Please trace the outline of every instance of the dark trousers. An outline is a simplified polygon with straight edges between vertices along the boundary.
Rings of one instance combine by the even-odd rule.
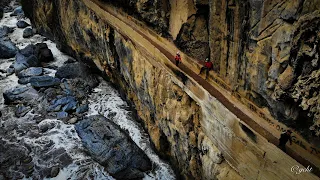
[[[278,146],[283,152],[286,152],[286,148],[285,144],[280,143]]]
[[[209,68],[205,66],[201,68],[199,75],[205,70],[206,70],[206,79],[208,75],[208,74],[211,69],[209,69]]]
[[[176,66],[179,66],[177,65],[181,62],[177,60],[176,60]]]

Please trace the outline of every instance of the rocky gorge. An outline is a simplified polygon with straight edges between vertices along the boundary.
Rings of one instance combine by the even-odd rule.
[[[0,44],[1,95],[0,117],[1,121],[0,138],[0,179],[85,179],[89,178],[100,179],[164,179],[174,179],[175,175],[170,166],[159,158],[155,152],[147,136],[140,124],[136,123],[133,109],[124,101],[110,83],[105,82],[87,65],[59,51],[53,42],[38,34],[35,28],[32,28],[19,3],[12,1],[4,6],[4,13],[0,23],[0,33],[1,37]],[[26,37],[24,32],[29,28],[33,34]],[[108,127],[110,131],[105,131]]]
[[[77,64],[71,60],[57,69],[54,76],[42,68],[43,60],[52,61],[48,48],[42,43],[17,49],[11,39],[3,39],[8,58],[15,56],[15,63],[7,71],[17,74],[20,83],[28,85],[4,93],[5,104],[24,104],[18,107],[16,115],[23,117],[28,112],[42,113],[47,118],[54,117],[69,122],[79,121],[74,130],[94,161],[101,165],[115,178],[123,178],[121,172],[126,172],[134,178],[142,178],[145,171],[150,171],[150,160],[137,148],[123,131],[117,128],[110,120],[118,124],[125,120],[108,112],[110,107],[97,110],[103,116],[82,116],[79,110],[90,111],[92,101],[88,95],[98,85],[98,81],[87,72],[88,68],[101,75],[100,84],[106,80],[114,85],[137,112],[138,120],[146,131],[155,149],[162,158],[168,159],[176,171],[177,179],[318,179],[320,163],[319,136],[319,64],[318,60],[319,48],[319,4],[317,0],[277,1],[218,0],[206,1],[172,0],[168,1],[132,0],[109,1],[105,0],[81,0],[77,1],[63,0],[21,0],[22,7],[31,22],[18,22],[21,28],[32,25],[23,37],[29,37],[35,31],[55,42],[60,50],[78,60]],[[293,130],[293,146],[287,146],[287,153],[282,152],[277,146],[280,132],[289,128]],[[207,56],[213,63],[213,69],[207,80],[198,75],[203,61]],[[41,102],[37,110],[34,103],[19,102],[31,94],[41,97],[45,94],[47,103]],[[294,166],[305,167],[312,166],[312,172],[297,175],[289,169]],[[164,178],[174,178],[165,164],[161,163],[161,172],[151,178],[160,178],[159,174]],[[172,63],[176,51],[182,51],[182,64],[177,67]],[[123,164],[119,167],[115,156],[129,154],[129,160],[120,158]],[[107,96],[94,96],[102,108]],[[133,139],[149,158],[153,157]],[[110,129],[123,135],[114,137]],[[17,8],[12,14],[18,14],[22,9]],[[138,168],[135,157],[139,157],[140,164]],[[12,32],[9,27],[3,32]]]

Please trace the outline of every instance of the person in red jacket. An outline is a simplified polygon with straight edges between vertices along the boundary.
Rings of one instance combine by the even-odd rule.
[[[206,70],[206,78],[204,79],[207,79],[208,74],[211,69],[212,71],[213,65],[214,64],[210,61],[208,60],[210,59],[206,58],[205,63],[205,64],[201,69],[199,74],[198,74],[199,76],[202,72],[202,71]]]
[[[175,57],[176,65],[177,67],[180,62],[181,64],[181,57],[179,52],[177,52]]]

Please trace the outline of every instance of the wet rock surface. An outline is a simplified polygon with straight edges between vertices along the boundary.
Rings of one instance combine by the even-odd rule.
[[[29,26],[31,25],[26,22],[22,20],[19,20],[16,25],[17,25],[18,28],[27,28],[25,27]]]
[[[12,104],[25,103],[29,103],[35,100],[39,97],[39,93],[34,89],[32,87],[24,86],[21,86],[5,91],[3,94],[5,104]]]
[[[30,80],[30,84],[34,87],[39,88],[44,87],[48,87],[55,86],[60,84],[60,79],[52,77],[53,76],[37,76],[35,77],[31,77]]]
[[[4,27],[0,27],[0,38],[2,38],[8,35],[8,34],[13,32],[14,30],[14,28],[6,26],[2,26]]]
[[[63,78],[69,79],[70,78],[79,78],[83,80],[92,88],[96,87],[98,84],[99,83],[97,78],[88,71],[89,69],[85,65],[78,62],[74,62],[76,63],[69,63],[62,66],[58,69],[55,75],[55,77],[62,79]]]
[[[29,77],[34,76],[40,76],[43,72],[43,68],[41,67],[31,67],[29,68],[28,68],[19,72],[18,77],[21,78]]]
[[[21,6],[17,6],[19,7],[16,7],[12,13],[11,12],[10,16],[17,16],[24,15],[24,11],[23,11]]]
[[[143,178],[144,176],[143,172],[153,169],[151,163],[148,157],[144,153],[128,136],[123,130],[111,121],[103,116],[95,115],[97,116],[90,116],[81,121],[76,124],[76,129],[84,145],[92,156],[96,160],[105,167],[108,172],[116,178],[123,179],[132,179]]]
[[[11,58],[15,56],[17,52],[17,48],[14,43],[10,40],[6,40],[0,39],[0,58]]]
[[[28,38],[33,36],[33,30],[30,28],[26,28],[23,32],[23,38]]]

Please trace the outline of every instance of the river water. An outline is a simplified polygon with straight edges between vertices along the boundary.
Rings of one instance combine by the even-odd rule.
[[[54,178],[47,178],[60,180],[67,179],[114,179],[104,169],[101,165],[96,162],[87,154],[77,133],[73,124],[66,124],[62,121],[55,119],[46,119],[38,123],[35,117],[39,116],[31,110],[23,118],[16,118],[14,114],[14,107],[5,105],[2,96],[3,92],[18,85],[18,79],[15,74],[9,75],[0,72],[1,77],[0,80],[0,110],[2,113],[0,124],[0,138],[8,145],[17,147],[22,146],[34,149],[30,155],[34,164],[35,169],[33,173],[36,173],[39,169],[53,166],[57,157],[49,156],[44,160],[43,157],[51,152],[64,151],[72,158],[64,161],[70,161],[67,166],[60,170],[58,175]],[[112,116],[113,121],[128,132],[133,141],[144,151],[153,163],[154,170],[146,174],[144,179],[159,179],[168,180],[175,179],[175,175],[170,165],[161,160],[152,148],[148,135],[139,124],[135,122],[129,107],[127,103],[122,99],[117,91],[107,82],[100,78],[100,84],[89,97],[89,110],[87,116],[91,115],[100,114],[106,117]],[[53,54],[55,60],[49,66],[62,66],[64,62],[71,58],[58,50],[53,42],[40,35],[34,35],[33,37],[26,39],[22,37],[23,29],[15,28],[14,32],[8,36],[16,45],[20,50],[30,44],[42,42],[46,43]],[[10,17],[11,12],[4,13],[4,17],[0,22],[0,26],[16,27],[17,17]],[[14,62],[14,58],[9,59],[0,59],[0,69],[5,70]],[[39,133],[39,127],[49,124],[51,128],[47,131],[43,133]],[[47,73],[54,76],[55,70],[46,68]],[[21,174],[21,179],[32,179],[32,177],[26,177]],[[23,18],[26,22],[30,23],[30,20]],[[15,171],[15,169],[10,170]]]

